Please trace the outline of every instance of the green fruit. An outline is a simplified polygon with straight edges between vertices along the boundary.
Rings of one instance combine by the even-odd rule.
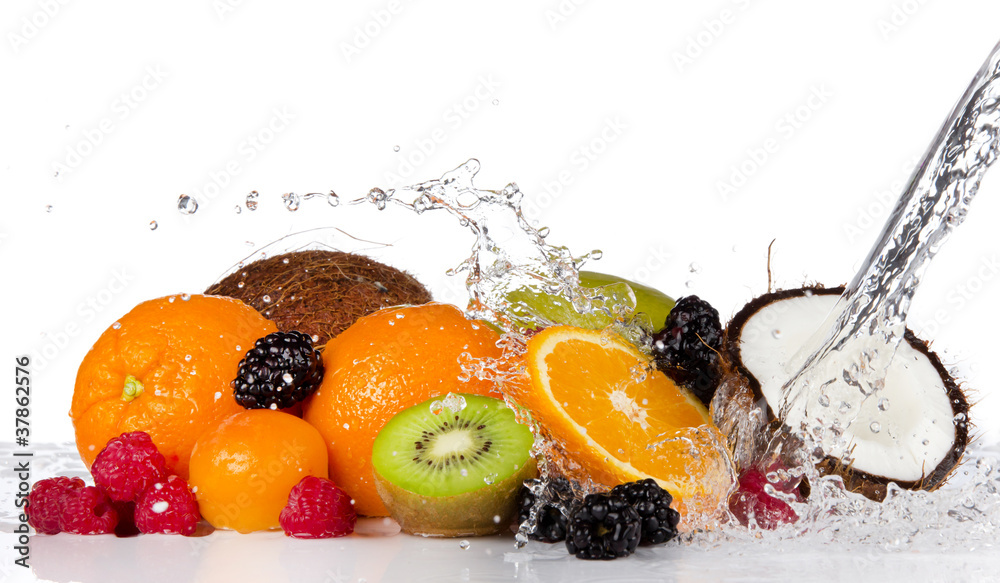
[[[523,288],[508,293],[507,299],[510,304],[510,315],[514,322],[525,327],[534,327],[555,324],[570,325],[590,329],[603,329],[615,322],[615,313],[645,313],[649,318],[648,322],[642,321],[643,327],[654,331],[660,328],[675,303],[670,297],[653,288],[615,276],[581,270],[579,276],[581,287],[600,290],[600,295],[604,298],[591,313],[580,313],[567,298],[533,289]]]
[[[625,284],[633,291],[636,300],[635,311],[644,313],[650,317],[654,330],[659,330],[663,325],[669,313],[675,304],[675,300],[658,290],[654,288],[615,276],[589,271],[581,271],[579,275],[582,286],[594,288],[606,285]]]
[[[523,481],[537,476],[537,467],[529,452],[534,440],[531,430],[516,421],[512,410],[501,400],[469,394],[450,394],[446,397],[429,400],[404,410],[387,422],[374,440],[372,458],[376,489],[390,513],[405,532],[427,536],[474,536],[500,533],[508,528],[517,510],[517,495]]]

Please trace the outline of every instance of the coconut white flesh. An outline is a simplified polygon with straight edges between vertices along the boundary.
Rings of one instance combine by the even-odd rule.
[[[899,345],[881,390],[868,397],[842,379],[850,364],[846,357],[826,360],[821,379],[838,379],[817,391],[815,387],[790,407],[783,420],[791,428],[822,427],[820,444],[826,454],[849,461],[853,469],[900,481],[917,481],[934,470],[951,450],[956,437],[952,408],[943,381],[928,358],[903,341]],[[743,364],[760,384],[762,394],[774,413],[779,416],[782,408],[782,387],[796,371],[789,371],[788,362],[813,335],[837,302],[838,296],[830,294],[795,297],[771,303],[749,318],[741,332],[740,347]]]

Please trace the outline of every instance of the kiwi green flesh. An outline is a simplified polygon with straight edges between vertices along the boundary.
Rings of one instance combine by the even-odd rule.
[[[533,435],[528,427],[517,423],[512,410],[501,400],[481,396],[461,394],[466,406],[457,412],[440,404],[444,397],[429,400],[398,413],[380,431],[373,444],[372,462],[376,472],[398,487],[422,496],[454,496],[478,490],[516,474],[531,461],[530,450],[533,443]]]
[[[527,427],[516,422],[513,412],[501,400],[474,395],[460,394],[466,406],[457,412],[441,404],[459,399],[434,398],[400,412],[385,425],[374,441],[372,459],[376,489],[390,513],[405,532],[428,536],[478,536],[498,533],[508,528],[517,509],[517,494],[523,481],[537,476],[537,467],[530,453],[534,437]]]

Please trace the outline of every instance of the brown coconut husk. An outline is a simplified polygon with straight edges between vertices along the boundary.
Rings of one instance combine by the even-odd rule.
[[[239,299],[251,306],[273,321],[281,332],[295,330],[314,336],[314,346],[321,348],[360,317],[383,308],[399,305],[428,303],[433,299],[427,289],[411,275],[361,255],[331,250],[306,250],[281,254],[254,262],[232,273],[208,288],[206,294],[227,296]]]

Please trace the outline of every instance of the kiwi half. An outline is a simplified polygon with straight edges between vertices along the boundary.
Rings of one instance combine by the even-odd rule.
[[[516,422],[513,411],[499,399],[467,394],[450,394],[444,397],[429,400],[402,411],[387,422],[374,441],[372,459],[376,489],[390,513],[404,532],[417,535],[453,537],[496,534],[508,528],[517,509],[517,494],[523,481],[537,476],[537,467],[530,453],[534,437],[528,427]]]

